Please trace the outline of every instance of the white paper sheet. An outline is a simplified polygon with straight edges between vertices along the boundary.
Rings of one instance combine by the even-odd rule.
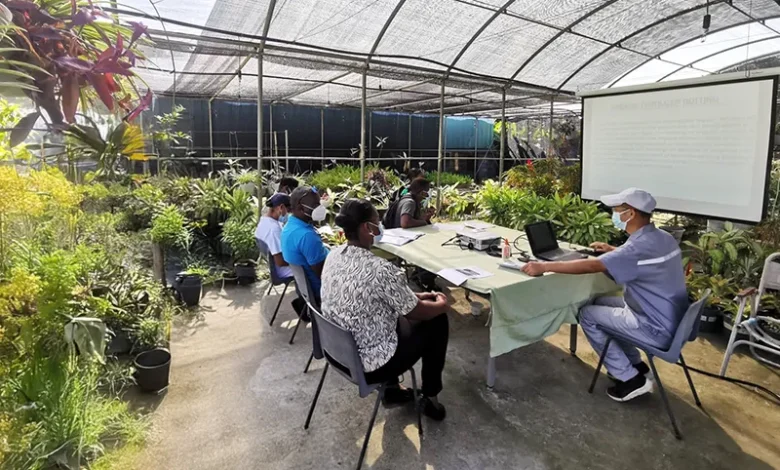
[[[318,228],[317,229],[318,233],[321,235],[331,236],[335,234],[333,227],[329,225],[324,225]]]
[[[493,276],[493,274],[478,267],[474,266],[468,266],[470,267],[450,268],[439,271],[437,275],[443,278],[456,286],[462,286],[467,280],[474,279],[479,279]]]
[[[388,244],[396,246],[402,246],[414,240],[413,239],[391,235],[385,232],[380,240],[380,244]]]
[[[433,228],[439,231],[450,231],[454,232],[461,231],[465,228],[463,224],[443,223],[437,223],[432,225]]]
[[[400,228],[393,229],[388,229],[384,231],[383,237],[387,236],[403,238],[410,240],[415,240],[423,236],[424,233],[417,232]]]

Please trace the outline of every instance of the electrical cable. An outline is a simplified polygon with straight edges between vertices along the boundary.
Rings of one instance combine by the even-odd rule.
[[[780,406],[780,394],[779,394],[760,385],[755,383],[730,377],[723,376],[695,368],[687,364],[687,369],[712,378],[719,379],[724,381],[752,387],[768,395],[774,400],[776,405]],[[682,364],[677,363],[678,366],[682,367]]]

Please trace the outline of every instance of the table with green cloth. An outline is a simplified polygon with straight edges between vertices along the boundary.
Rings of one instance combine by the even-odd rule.
[[[426,234],[402,246],[378,242],[377,247],[411,264],[433,273],[449,268],[479,267],[493,274],[489,277],[469,280],[461,286],[468,291],[489,297],[491,305],[490,332],[490,346],[487,377],[487,386],[493,387],[495,380],[495,357],[538,341],[558,331],[564,323],[572,324],[570,349],[573,355],[576,350],[577,310],[595,296],[618,292],[619,287],[604,274],[568,275],[550,273],[539,277],[533,277],[517,270],[500,267],[501,258],[491,256],[482,251],[464,249],[457,245],[442,245],[455,237],[454,225],[463,225],[457,223],[442,225],[430,225],[409,230]],[[518,254],[516,246],[530,254],[530,247],[523,232],[499,226],[493,226],[484,230],[509,240],[514,257]],[[562,243],[562,248],[570,248],[568,244]]]

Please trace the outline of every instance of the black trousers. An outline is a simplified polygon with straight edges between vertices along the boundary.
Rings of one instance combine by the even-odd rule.
[[[429,397],[437,396],[442,391],[442,376],[448,343],[449,327],[447,315],[443,313],[433,319],[425,321],[410,321],[403,317],[399,319],[397,326],[398,343],[395,353],[386,364],[374,371],[365,374],[368,383],[377,383],[398,381],[398,376],[403,374],[422,358],[422,394]]]

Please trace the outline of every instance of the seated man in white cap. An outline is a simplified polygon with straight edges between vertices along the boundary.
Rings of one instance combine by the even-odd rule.
[[[623,297],[599,297],[579,311],[579,320],[588,341],[600,355],[607,340],[606,334],[597,327],[603,325],[622,332],[644,343],[661,348],[669,346],[680,321],[689,306],[679,245],[671,235],[655,227],[649,220],[657,202],[650,194],[640,189],[630,188],[620,193],[601,197],[601,201],[613,209],[612,220],[616,227],[631,235],[625,244],[617,248],[604,243],[594,243],[590,247],[606,253],[596,259],[555,262],[530,262],[522,268],[527,274],[536,276],[549,272],[569,274],[582,274],[604,272],[625,288]],[[652,391],[653,384],[646,376],[651,370],[642,360],[638,350],[626,344],[613,341],[610,345],[604,363],[616,384],[607,390],[608,395],[616,401],[624,402]]]

